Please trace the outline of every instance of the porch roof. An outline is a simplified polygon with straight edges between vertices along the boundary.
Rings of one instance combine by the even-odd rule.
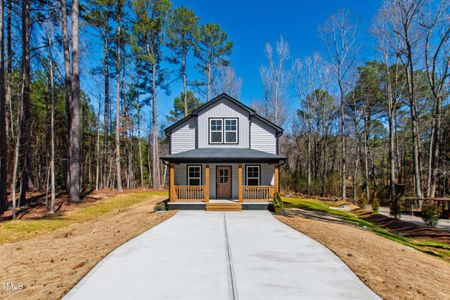
[[[287,159],[287,157],[283,155],[273,154],[252,149],[246,148],[202,148],[200,149],[196,149],[169,155],[162,156],[161,159],[166,161],[175,163],[202,162],[227,162],[244,163],[248,162],[271,163],[278,163]]]

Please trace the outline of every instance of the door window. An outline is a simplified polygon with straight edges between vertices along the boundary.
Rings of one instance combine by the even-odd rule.
[[[219,172],[219,183],[228,183],[229,174],[228,173],[229,170],[227,169],[220,169]]]

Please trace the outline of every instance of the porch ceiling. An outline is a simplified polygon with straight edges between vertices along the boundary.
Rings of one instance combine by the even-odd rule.
[[[271,163],[278,163],[287,159],[285,155],[278,155],[247,148],[202,148],[200,149],[195,149],[175,154],[162,156],[161,159],[166,161],[175,163],[194,162],[227,162],[244,163],[248,162]]]

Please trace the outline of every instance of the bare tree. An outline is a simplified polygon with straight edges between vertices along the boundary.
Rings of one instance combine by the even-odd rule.
[[[414,181],[415,191],[417,197],[422,198],[421,166],[420,165],[421,159],[420,149],[419,118],[417,101],[416,97],[415,58],[414,52],[421,36],[418,30],[417,22],[423,8],[424,0],[391,0],[384,3],[384,9],[389,12],[388,17],[389,22],[399,42],[396,54],[404,67],[406,75],[407,93],[409,102],[411,121],[411,133],[413,144]]]
[[[341,117],[340,124],[341,152],[341,157],[342,161],[341,168],[341,191],[342,199],[346,200],[346,157],[345,124],[345,99],[347,88],[345,82],[354,63],[357,52],[355,46],[356,34],[357,28],[356,24],[351,21],[351,15],[349,11],[344,10],[340,10],[326,21],[320,31],[322,39],[327,49],[329,58],[335,70],[337,78],[337,83],[339,88]]]
[[[427,184],[427,197],[435,197],[439,168],[439,163],[441,136],[442,110],[442,102],[448,94],[448,90],[446,90],[447,82],[450,75],[449,71],[450,59],[449,38],[450,40],[450,18],[448,14],[450,8],[448,0],[441,0],[436,8],[431,2],[430,5],[423,13],[420,23],[425,32],[424,52],[425,70],[433,101],[432,120],[432,130],[429,148],[428,175]]]
[[[312,57],[308,57],[303,61],[296,59],[293,66],[293,81],[295,90],[301,106],[301,110],[299,111],[299,115],[304,122],[307,130],[307,183],[308,195],[312,194],[311,186],[312,176],[312,146],[313,132],[314,128],[313,123],[314,105],[317,103],[319,94],[314,92],[321,88],[320,70],[322,62],[321,56],[315,53]]]
[[[388,114],[389,146],[389,159],[390,181],[389,180],[390,200],[392,204],[396,198],[395,183],[396,185],[395,147],[395,127],[394,129],[397,101],[397,99],[394,95],[391,78],[391,70],[390,65],[392,56],[395,57],[395,80],[397,80],[399,67],[398,62],[398,58],[392,50],[396,48],[396,39],[391,37],[392,36],[387,17],[387,12],[383,9],[381,9],[378,14],[372,27],[373,33],[377,39],[378,43],[378,49],[386,66],[386,83],[388,106]]]
[[[54,124],[55,116],[55,104],[54,81],[54,71],[53,46],[54,31],[52,22],[48,21],[45,25],[45,30],[47,42],[48,59],[49,69],[50,96],[51,100],[50,133],[51,131],[50,144],[50,176],[51,198],[49,208],[49,213],[54,215],[55,211],[56,198],[55,181],[55,128]]]
[[[265,102],[266,107],[271,108],[267,110],[268,116],[276,125],[282,125],[286,119],[285,102],[287,96],[286,94],[290,76],[290,72],[286,70],[285,65],[289,59],[289,47],[287,42],[281,36],[280,39],[276,44],[275,56],[272,46],[268,43],[266,44],[265,49],[268,62],[268,66],[260,66],[260,74],[264,90]]]
[[[225,93],[235,98],[239,98],[241,93],[242,83],[242,79],[236,75],[235,69],[230,66],[219,66],[215,71],[213,78],[214,80],[212,86],[213,94],[217,95],[221,93]]]

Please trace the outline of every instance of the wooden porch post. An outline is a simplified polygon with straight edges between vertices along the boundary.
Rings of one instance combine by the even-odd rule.
[[[170,165],[169,174],[169,202],[174,202],[175,198],[175,194],[174,177],[174,164],[171,163]]]
[[[275,184],[275,192],[278,193],[279,191],[279,164],[275,164],[274,168]]]
[[[242,164],[239,164],[238,169],[238,199],[241,204],[243,202],[242,187]]]
[[[205,203],[208,203],[209,201],[209,166],[210,165],[206,164],[205,169],[205,190],[204,199]]]

